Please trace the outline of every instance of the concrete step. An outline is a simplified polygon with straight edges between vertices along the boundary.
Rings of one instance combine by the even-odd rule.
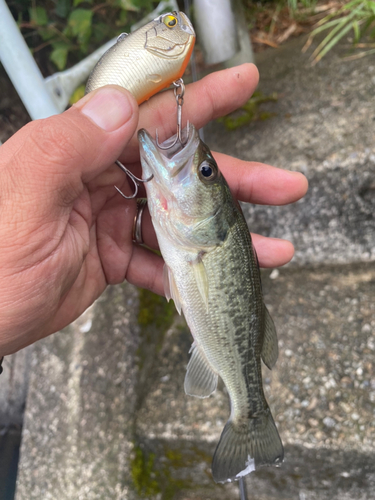
[[[263,283],[265,298],[278,330],[280,350],[278,363],[272,372],[263,366],[265,392],[286,448],[286,464],[276,470],[266,470],[250,475],[247,481],[251,492],[256,484],[257,498],[276,498],[276,492],[285,488],[282,498],[298,498],[299,491],[303,498],[373,498],[375,423],[375,379],[373,365],[375,345],[375,268],[372,263],[360,265],[281,270],[277,276],[264,273]],[[191,336],[182,322],[178,321],[169,331],[154,369],[148,377],[151,385],[137,416],[138,447],[146,461],[152,453],[159,459],[160,442],[164,443],[163,459],[170,464],[169,454],[173,458],[175,448],[180,452],[179,464],[181,468],[191,470],[185,485],[185,495],[172,498],[188,498],[192,483],[197,485],[204,484],[210,469],[210,458],[229,414],[229,405],[225,388],[221,388],[206,401],[184,396],[183,385]],[[190,449],[192,440],[195,445],[197,462],[191,461],[188,451],[184,461],[184,448]],[[211,497],[219,499],[220,488],[212,486]],[[352,488],[357,488],[359,482],[362,496],[353,496]],[[173,477],[177,482],[180,476],[178,470]],[[160,479],[160,467],[156,466],[157,475]],[[199,476],[196,463],[201,463]],[[363,470],[357,468],[362,462]],[[194,467],[185,465],[194,462]]]
[[[259,120],[229,132],[223,124],[214,123],[206,129],[205,139],[212,149],[250,161],[264,162],[278,167],[299,171],[307,176],[310,186],[308,194],[299,203],[283,207],[262,207],[246,206],[245,211],[250,229],[261,234],[290,239],[295,244],[296,254],[291,265],[295,266],[318,263],[332,264],[375,260],[375,145],[374,141],[375,119],[375,105],[373,95],[375,79],[375,65],[367,58],[343,62],[341,58],[343,49],[338,47],[313,68],[306,55],[301,52],[305,40],[299,39],[278,49],[266,51],[257,56],[260,78],[259,90],[266,96],[277,92],[278,100],[260,105],[259,109],[275,115],[264,121]]]
[[[198,498],[239,498],[236,485],[216,486],[210,477],[210,464],[213,451],[229,414],[228,398],[223,386],[207,401],[184,396],[183,383],[191,337],[182,320],[157,298],[151,299],[144,291],[139,305],[134,288],[128,286],[110,288],[79,324],[38,344],[34,352],[34,365],[39,367],[32,374],[24,429],[17,500],[64,498],[119,498],[181,499]],[[265,391],[286,448],[286,463],[279,469],[263,470],[249,476],[247,481],[251,492],[256,488],[258,498],[275,498],[279,490],[283,492],[281,498],[327,499],[332,498],[373,498],[375,423],[375,381],[373,367],[375,344],[375,270],[372,264],[283,270],[277,274],[263,273],[265,299],[277,326],[280,344],[279,360],[273,372],[263,368]],[[350,496],[358,490],[362,496]]]

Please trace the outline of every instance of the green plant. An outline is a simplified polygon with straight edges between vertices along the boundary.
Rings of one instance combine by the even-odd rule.
[[[304,8],[308,9],[312,9],[316,6],[317,0],[299,0],[301,1],[295,0],[287,0],[288,8],[289,6],[290,11],[295,12],[298,8],[298,4],[299,4]]]
[[[358,44],[361,39],[366,35],[375,40],[375,1],[371,0],[352,0],[344,5],[337,11],[328,15],[321,20],[311,34],[306,45],[308,47],[315,36],[324,31],[330,30],[328,34],[320,43],[314,51],[311,57],[315,63],[319,61],[346,35],[352,30],[354,35],[354,45]],[[365,55],[375,53],[375,48],[360,54]]]
[[[265,95],[260,91],[255,91],[251,98],[240,108],[234,112],[216,120],[220,123],[223,123],[227,130],[234,130],[247,124],[254,121],[264,121],[276,115],[273,113],[262,111],[258,108],[262,103],[269,102],[276,102],[278,98],[277,94]]]
[[[159,3],[154,0],[95,0],[42,0],[36,5],[35,0],[14,0],[9,5],[29,46],[34,54],[42,51],[57,68],[61,70],[83,58],[89,52],[100,46],[105,41],[114,37],[123,31],[130,30],[131,25],[153,9]]]

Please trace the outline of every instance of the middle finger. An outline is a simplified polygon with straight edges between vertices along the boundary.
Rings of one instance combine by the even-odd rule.
[[[196,82],[186,86],[182,117],[185,124],[188,120],[197,128],[201,128],[211,120],[224,115],[239,108],[250,98],[258,83],[258,72],[254,64],[243,64],[243,65],[213,73]],[[141,105],[140,110],[139,128],[145,128],[154,138],[156,129],[158,129],[160,141],[164,141],[176,132],[176,102],[172,91],[160,93]],[[121,161],[133,163],[139,159],[138,141],[135,135],[120,157]]]

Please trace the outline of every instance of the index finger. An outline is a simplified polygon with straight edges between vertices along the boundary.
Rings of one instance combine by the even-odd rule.
[[[254,64],[247,63],[242,65],[213,73],[196,82],[186,86],[182,114],[183,126],[189,121],[198,129],[214,119],[227,114],[237,109],[249,100],[257,85],[259,78],[258,70]],[[176,133],[176,102],[172,91],[160,93],[141,105],[140,110],[139,128],[144,128],[154,137],[157,128],[160,143]],[[138,142],[135,135],[121,158],[124,161],[132,163],[139,159]]]
[[[256,162],[251,162],[240,160],[224,154],[214,152],[213,154],[218,165],[228,183],[234,197],[241,201],[257,204],[278,205],[283,205],[297,201],[306,194],[308,187],[308,182],[306,178],[302,173],[290,171]]]

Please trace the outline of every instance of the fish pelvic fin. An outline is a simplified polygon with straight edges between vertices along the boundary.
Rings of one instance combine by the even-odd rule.
[[[193,343],[190,351],[192,354],[188,364],[184,385],[185,393],[188,395],[200,398],[206,398],[216,391],[218,380],[218,376],[212,369],[204,353]]]
[[[260,416],[250,418],[245,422],[238,424],[231,420],[228,421],[224,428],[213,458],[212,467],[212,471],[213,477],[216,483],[222,483],[237,480],[262,466],[278,466],[283,462],[284,456],[284,452],[282,443],[271,413],[268,408],[267,411]]]
[[[276,362],[278,357],[278,343],[276,331],[274,323],[265,305],[264,307],[264,337],[263,344],[261,352],[261,357],[265,365],[270,369],[272,369]]]
[[[182,308],[182,304],[180,296],[174,279],[173,274],[169,267],[164,263],[163,274],[163,278],[164,290],[166,298],[169,303],[171,297],[179,314],[181,315]]]

